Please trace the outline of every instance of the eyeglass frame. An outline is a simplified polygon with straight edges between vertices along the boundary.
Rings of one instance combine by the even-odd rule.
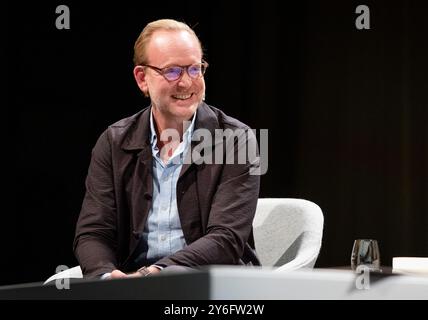
[[[140,64],[140,66],[151,68],[162,76],[169,82],[173,82],[179,80],[183,77],[184,72],[183,72],[185,68],[187,74],[192,80],[202,78],[204,75],[209,65],[207,61],[203,60],[202,61],[201,63],[197,63],[184,66],[174,65],[168,66],[163,68],[159,68],[151,65],[145,64]],[[176,79],[175,80],[171,80],[167,79],[164,73],[165,69],[174,68],[172,67],[177,67],[181,68],[181,72],[180,76]],[[191,76],[189,72],[189,68],[195,65],[201,65],[201,75],[195,78]]]

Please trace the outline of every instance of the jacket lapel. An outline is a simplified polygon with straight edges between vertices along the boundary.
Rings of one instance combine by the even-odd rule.
[[[202,129],[206,129],[210,133],[212,140],[215,136],[215,129],[219,129],[219,124],[217,118],[211,109],[203,102],[198,108],[196,114],[195,125],[194,130]],[[204,155],[203,152],[199,153],[192,154],[192,150],[199,145],[202,141],[192,140],[191,143],[191,149],[190,147],[186,156],[186,160],[182,167],[180,174],[179,179],[183,176],[192,165],[194,165],[200,161],[200,157]],[[209,149],[212,145],[213,140],[209,145],[205,146]]]
[[[204,155],[203,150],[192,155],[191,153],[193,149],[199,145],[202,141],[192,140],[191,145],[186,156],[188,157],[182,167],[177,184],[177,201],[179,213],[181,221],[187,221],[189,213],[195,209],[194,207],[197,203],[200,215],[202,231],[205,235],[208,218],[209,210],[207,206],[209,202],[209,196],[206,189],[207,184],[212,180],[210,166],[206,166],[204,162],[199,162]],[[195,122],[195,130],[200,129],[205,129],[209,131],[212,139],[214,139],[215,129],[220,128],[216,115],[213,112],[205,103],[202,103],[197,110]],[[196,178],[194,191],[196,194],[192,197],[185,197],[188,199],[192,199],[191,203],[189,202],[181,201],[184,195],[181,190],[187,189],[185,181],[190,179],[185,179],[185,175],[191,172],[192,168],[196,171],[195,174]],[[189,224],[183,223],[183,231],[186,238],[194,238],[191,228],[188,228]],[[212,148],[213,140],[210,144],[206,144],[207,150]]]
[[[152,153],[150,143],[150,126],[149,122],[150,116],[150,106],[136,115],[135,122],[133,126],[132,131],[129,136],[122,144],[122,149],[127,152],[133,154],[134,161],[134,166],[132,175],[131,184],[128,189],[130,202],[132,232],[131,241],[130,254],[134,251],[142,232],[152,204],[153,190],[152,161]]]

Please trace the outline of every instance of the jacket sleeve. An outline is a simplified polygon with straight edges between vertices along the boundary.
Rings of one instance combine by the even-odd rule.
[[[171,256],[159,260],[156,264],[161,266],[178,265],[182,265],[192,267],[204,265],[223,264],[238,264],[243,254],[246,243],[252,229],[252,223],[256,209],[259,191],[260,176],[252,174],[254,167],[260,165],[247,158],[245,164],[224,164],[217,188],[212,200],[205,235]],[[233,150],[234,154],[234,159],[238,159],[237,156],[239,151],[243,151],[245,144],[235,143]],[[254,145],[257,150],[257,143],[254,135],[249,134],[244,141]],[[252,133],[251,129],[248,132]]]
[[[111,146],[108,135],[107,129],[100,137],[92,151],[92,156],[86,180],[86,191],[78,221],[76,227],[76,231],[73,248],[76,256],[82,269],[83,274],[87,277],[95,277],[116,269],[116,253],[117,242],[116,240],[117,220],[112,168]]]

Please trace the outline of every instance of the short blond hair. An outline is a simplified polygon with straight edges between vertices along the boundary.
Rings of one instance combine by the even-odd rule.
[[[134,54],[133,61],[135,66],[148,63],[146,50],[152,36],[155,32],[160,30],[173,31],[187,31],[197,39],[200,45],[201,51],[202,53],[202,45],[199,39],[193,29],[185,23],[171,19],[161,19],[148,23],[140,34],[135,43],[134,48]]]

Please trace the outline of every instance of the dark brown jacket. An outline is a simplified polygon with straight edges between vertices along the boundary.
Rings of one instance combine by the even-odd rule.
[[[77,224],[74,245],[75,254],[85,276],[96,276],[118,269],[128,271],[130,259],[144,228],[152,202],[152,152],[150,144],[149,107],[133,116],[124,119],[110,126],[99,138],[94,148],[86,182],[86,192]],[[162,266],[179,265],[192,267],[215,264],[239,264],[246,263],[259,264],[248,243],[252,243],[252,222],[255,212],[259,191],[259,176],[249,174],[249,164],[198,164],[194,163],[183,165],[177,185],[177,202],[180,220],[186,242],[185,248],[156,262]],[[194,129],[205,128],[214,134],[214,129],[250,129],[242,123],[226,115],[220,110],[203,103],[197,109]],[[198,142],[192,140],[192,149]]]

